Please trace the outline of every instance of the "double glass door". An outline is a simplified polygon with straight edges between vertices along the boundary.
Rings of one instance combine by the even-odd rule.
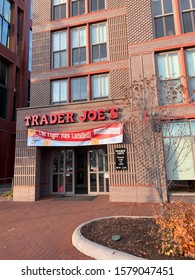
[[[73,149],[64,149],[62,150],[56,150],[53,152],[52,165],[52,193],[67,194],[74,194],[74,153]]]
[[[51,194],[62,194],[66,195],[83,194],[105,193],[109,191],[108,163],[107,152],[106,147],[100,147],[86,148],[82,147],[73,149],[72,148],[58,149],[52,151],[52,163]]]

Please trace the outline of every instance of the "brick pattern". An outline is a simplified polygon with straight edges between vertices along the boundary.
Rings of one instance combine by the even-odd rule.
[[[129,144],[129,140],[125,133],[124,132],[124,137],[123,144],[109,145],[107,146],[108,152],[109,174],[110,172],[110,184],[111,186],[124,185],[135,185],[136,183],[136,178],[135,159],[135,151],[133,146]],[[115,149],[118,148],[122,148],[122,147],[127,149],[127,155],[128,169],[124,171],[120,170],[116,170],[115,165]],[[128,128],[130,132],[128,133],[131,133],[132,128],[131,124]]]
[[[118,1],[114,0],[106,0],[106,5],[107,9],[114,9],[122,7],[126,6],[125,5],[125,0]]]
[[[109,55],[110,61],[114,61],[127,59],[128,57],[128,47],[127,36],[126,21],[126,17],[124,16],[118,16],[120,17],[115,17],[108,19],[108,33],[109,43],[108,41],[109,49]]]
[[[42,1],[33,1],[33,26],[36,25],[40,25],[46,23],[48,23],[51,19],[51,5],[52,1],[44,0],[40,0]]]
[[[139,44],[129,45],[129,53],[130,55],[142,53],[153,52],[160,52],[158,51],[164,52],[173,50],[178,49],[181,47],[185,47],[185,48],[189,47],[189,48],[194,46],[195,36],[195,34],[193,33],[187,33],[180,36],[172,36],[164,37],[147,42],[143,42]]]
[[[125,0],[126,7],[127,11],[127,25],[128,43],[131,44],[148,41],[153,39],[153,28],[152,23],[151,6],[150,1],[146,0],[141,1],[129,0]]]
[[[33,36],[33,45],[32,64],[32,72],[41,72],[45,71],[50,70],[50,32],[42,32],[38,33],[34,33]]]
[[[155,177],[155,167],[158,166],[162,174],[162,184],[165,183],[165,178],[163,175],[163,149],[161,135],[156,133],[155,134],[155,142],[153,137],[154,133],[152,127],[148,126],[146,127],[142,120],[141,122],[137,122],[133,124],[133,129],[132,133],[133,137],[133,141],[135,153],[136,183],[138,185],[152,185],[156,184]]]
[[[27,130],[22,131],[17,131],[16,145],[15,156],[15,161],[14,184],[14,192],[13,201],[33,201],[39,198],[39,187],[35,187],[39,185],[39,175],[40,165],[38,165],[40,158],[40,152],[34,147],[27,147]]]
[[[155,74],[154,63],[154,55],[152,51],[151,53],[141,54],[132,54],[129,59],[130,76],[130,80],[133,81],[140,81],[141,78],[146,78],[151,79],[154,74]]]
[[[115,98],[122,98],[124,97],[124,93],[123,86],[128,87],[129,83],[129,69],[121,69],[119,70],[114,70],[110,71],[109,75],[110,83],[110,97],[114,99]]]
[[[50,105],[50,81],[48,80],[41,80],[43,81],[32,82],[31,85],[31,93],[30,106],[33,107],[45,106]]]

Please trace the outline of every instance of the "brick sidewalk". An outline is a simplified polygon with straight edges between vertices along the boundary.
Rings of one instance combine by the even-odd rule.
[[[79,252],[73,247],[71,242],[72,234],[76,227],[82,223],[92,219],[107,216],[118,216],[122,215],[129,216],[150,216],[154,214],[156,205],[148,204],[126,203],[112,203],[108,201],[108,195],[100,196],[91,201],[62,201],[51,198],[40,200],[36,202],[22,202],[0,201],[0,260],[49,260],[88,260],[89,258]]]

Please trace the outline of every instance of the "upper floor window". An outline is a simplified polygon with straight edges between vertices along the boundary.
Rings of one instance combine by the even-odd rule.
[[[32,31],[30,28],[29,35],[29,57],[28,70],[31,71],[32,69]]]
[[[80,77],[78,78],[72,78],[71,81],[71,101],[73,102],[82,101],[86,101],[87,99],[87,77]]]
[[[105,0],[90,0],[89,3],[90,11],[92,12],[105,9]]]
[[[8,83],[8,65],[0,59],[0,118],[6,118],[7,110],[7,103],[8,95],[7,97]]]
[[[106,35],[106,23],[104,22],[105,23],[100,23],[92,25],[91,26],[91,58],[92,62],[94,62],[103,61],[107,59],[107,47],[106,40],[107,42]]]
[[[67,91],[68,93],[67,86],[67,80],[65,79],[63,80],[57,80],[52,82],[51,85],[51,94],[52,104],[57,104],[66,103],[67,101]]]
[[[85,13],[85,0],[72,0],[71,3],[72,7],[71,11],[72,9],[72,16],[75,16],[80,15]]]
[[[52,8],[53,6],[52,19],[54,20],[63,19],[61,18],[66,18],[66,0],[52,0]]]
[[[179,63],[178,52],[169,52],[171,53],[166,53],[158,54],[156,57],[157,67],[157,71],[159,79],[159,105],[163,105],[171,103],[182,103],[183,101],[183,96],[180,78],[180,67]]]
[[[23,12],[18,9],[17,14],[17,38],[16,51],[19,56],[19,54],[20,52],[22,32],[22,27],[21,29],[23,22]]]
[[[102,74],[100,75],[94,75],[91,77],[92,85],[92,99],[94,99],[107,98],[109,94],[108,93],[108,75],[106,74]]]
[[[187,68],[188,80],[189,91],[190,97],[193,102],[195,102],[195,62],[195,49],[189,49],[187,50],[186,51],[186,64]]]
[[[59,68],[67,66],[67,61],[66,46],[67,48],[66,39],[66,31],[59,31],[61,32],[56,32],[52,34],[52,42],[53,60],[53,68]]]
[[[86,64],[86,29],[85,27],[81,27],[79,28],[75,28],[71,30],[71,35],[72,42],[71,40],[72,50],[72,65]]]
[[[184,33],[191,32],[195,31],[195,0],[180,0],[180,3],[182,15],[183,27],[183,31]]]
[[[154,21],[155,32],[155,36],[156,38],[173,35],[175,34],[175,29],[174,22],[173,11],[172,0],[152,0],[152,9]]]
[[[10,36],[11,20],[11,5],[10,1],[6,0],[1,0],[0,3],[0,44],[1,42],[4,46],[9,47],[10,42],[9,41]]]

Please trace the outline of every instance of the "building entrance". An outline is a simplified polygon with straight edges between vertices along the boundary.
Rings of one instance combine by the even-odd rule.
[[[108,166],[107,153],[107,147],[93,147],[93,149],[82,147],[78,148],[69,148],[57,149],[52,152],[52,164],[51,193],[54,194],[70,195],[81,194],[94,194],[108,192],[109,190]]]

